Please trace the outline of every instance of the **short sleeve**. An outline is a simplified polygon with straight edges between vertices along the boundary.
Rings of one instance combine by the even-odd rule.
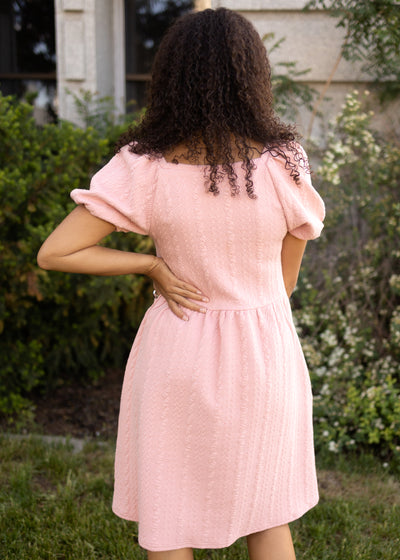
[[[309,240],[317,238],[321,233],[323,226],[323,220],[325,216],[325,208],[323,200],[312,185],[307,156],[303,148],[299,145],[296,145],[302,156],[298,166],[298,170],[300,174],[300,182],[296,183],[290,175],[290,170],[285,168],[285,161],[283,157],[279,156],[275,157],[271,155],[268,159],[267,166],[271,176],[274,186],[285,216],[288,231],[294,236],[300,239]],[[289,153],[291,157],[293,162],[293,155]]]
[[[138,155],[129,151],[129,147],[125,146],[102,168],[92,177],[89,190],[85,189],[74,189],[70,196],[76,203],[84,205],[91,214],[113,224],[117,231],[133,232],[148,236],[150,225],[154,185],[156,180],[155,175],[156,162],[145,155]]]

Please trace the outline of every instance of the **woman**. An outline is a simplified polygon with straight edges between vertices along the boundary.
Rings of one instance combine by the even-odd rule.
[[[310,380],[292,320],[288,297],[294,289],[307,239],[317,238],[322,228],[324,204],[311,185],[306,158],[292,128],[281,123],[273,113],[269,64],[263,43],[250,23],[236,13],[222,8],[189,14],[176,22],[165,36],[155,60],[148,109],[142,123],[121,138],[115,157],[92,178],[90,190],[73,190],[72,197],[79,205],[53,232],[39,251],[38,262],[41,268],[99,275],[146,274],[155,282],[155,300],[143,319],[128,361],[122,393],[115,466],[114,512],[123,518],[139,522],[139,540],[151,560],[186,560],[192,558],[192,548],[221,548],[246,535],[251,560],[291,560],[295,557],[288,524],[318,502],[313,446]],[[99,241],[116,229],[152,236],[158,256],[129,253],[97,246]]]

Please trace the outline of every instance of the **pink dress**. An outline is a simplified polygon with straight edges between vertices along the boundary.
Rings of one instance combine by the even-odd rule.
[[[205,314],[189,311],[187,323],[173,315],[163,297],[156,299],[144,316],[128,360],[122,392],[115,464],[115,484],[113,511],[120,517],[139,522],[139,544],[151,551],[185,548],[225,548],[240,537],[295,520],[317,503],[318,495],[313,445],[312,396],[309,375],[294,325],[281,271],[281,245],[288,231],[300,239],[315,239],[323,228],[324,204],[310,183],[310,176],[301,170],[301,186],[295,185],[281,158],[265,153],[256,162],[253,178],[257,199],[251,200],[244,191],[232,198],[229,185],[222,182],[219,196],[214,196],[205,189],[203,166],[170,163],[132,154],[126,147],[93,177],[90,190],[74,190],[70,196],[94,215],[115,225],[117,229],[152,236],[159,254],[178,277],[198,287],[210,298]],[[240,161],[234,165],[239,177],[243,174]]]

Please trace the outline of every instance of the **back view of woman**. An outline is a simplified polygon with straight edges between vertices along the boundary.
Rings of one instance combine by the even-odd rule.
[[[100,275],[146,273],[155,284],[155,300],[143,319],[128,361],[122,393],[115,466],[114,512],[123,518],[139,522],[139,540],[151,560],[190,560],[193,548],[221,548],[246,535],[251,560],[291,560],[295,559],[288,523],[302,515],[318,502],[312,431],[312,398],[309,376],[293,323],[288,297],[295,286],[306,241],[321,234],[324,204],[311,184],[306,154],[297,142],[294,130],[280,122],[273,113],[269,65],[263,43],[250,23],[237,13],[222,8],[189,14],[178,20],[165,36],[155,60],[148,109],[142,123],[121,137],[116,155],[93,178],[89,190],[74,190],[71,195],[79,206],[57,227],[41,248],[37,261],[42,268]],[[130,253],[99,247],[97,243],[115,229],[152,236],[158,256]]]

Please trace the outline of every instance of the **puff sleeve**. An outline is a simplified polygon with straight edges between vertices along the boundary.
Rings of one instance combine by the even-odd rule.
[[[310,173],[305,170],[308,168],[308,158],[303,148],[299,145],[297,146],[302,156],[298,166],[298,170],[300,174],[300,183],[296,184],[285,167],[285,161],[283,157],[270,157],[268,163],[268,168],[278,197],[284,213],[288,231],[294,236],[303,240],[310,240],[319,237],[323,227],[323,220],[325,216],[325,206],[322,199],[312,185]]]
[[[129,151],[129,147],[125,146],[102,168],[92,177],[89,190],[85,189],[74,189],[69,196],[78,204],[83,204],[91,214],[113,224],[117,231],[138,233],[144,235],[148,235],[150,226],[154,185],[156,179],[154,175],[156,164],[145,155],[138,155]]]

